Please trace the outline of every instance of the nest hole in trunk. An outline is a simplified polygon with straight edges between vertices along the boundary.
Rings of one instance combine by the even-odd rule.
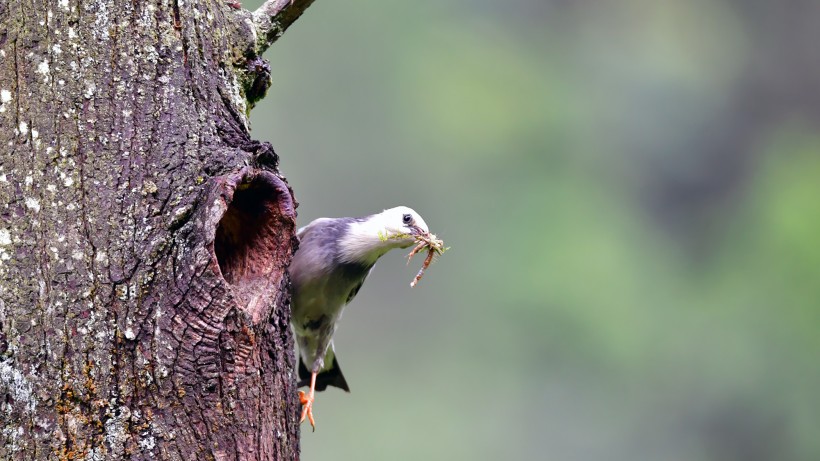
[[[279,204],[280,194],[275,184],[264,175],[257,175],[248,182],[237,184],[232,197],[228,197],[227,209],[218,224],[215,234],[214,251],[222,276],[231,287],[239,303],[248,311],[253,312],[258,310],[258,304],[270,297],[272,288],[271,282],[279,276],[275,272],[283,267],[281,245],[288,243],[282,241],[283,227],[283,218]]]

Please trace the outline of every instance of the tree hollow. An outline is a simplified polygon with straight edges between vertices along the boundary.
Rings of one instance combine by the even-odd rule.
[[[284,236],[282,221],[287,220],[292,223],[293,213],[292,199],[285,183],[273,173],[260,170],[246,170],[224,178],[224,213],[218,221],[214,235],[213,250],[221,275],[230,287],[238,304],[256,320],[264,305],[275,297],[283,271],[282,262],[288,260],[280,254],[289,245],[283,245],[283,239],[291,239],[290,233]]]

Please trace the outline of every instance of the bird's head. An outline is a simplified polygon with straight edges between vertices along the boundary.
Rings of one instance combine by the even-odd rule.
[[[358,220],[350,225],[347,233],[339,244],[345,260],[373,263],[382,255],[393,248],[408,248],[415,243],[415,235],[429,232],[428,226],[420,215],[409,207],[399,206]]]
[[[428,226],[420,215],[411,208],[403,206],[399,206],[384,211],[370,217],[373,221],[374,227],[377,231],[378,236],[388,241],[393,240],[401,248],[406,248],[410,246],[414,243],[414,236],[420,234],[429,232]]]

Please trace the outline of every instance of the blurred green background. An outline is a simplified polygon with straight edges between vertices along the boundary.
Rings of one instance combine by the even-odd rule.
[[[387,255],[347,311],[336,335],[336,348],[352,394],[329,389],[316,402],[317,432],[303,431],[303,460],[535,459],[576,461],[820,460],[820,52],[820,3],[815,1],[699,0],[688,1],[487,0],[318,0],[266,55],[273,68],[274,87],[253,112],[253,137],[273,142],[299,203],[299,225],[321,216],[361,216],[400,204],[414,207],[453,249],[431,267],[417,289],[408,286],[422,260],[405,267],[402,251]]]

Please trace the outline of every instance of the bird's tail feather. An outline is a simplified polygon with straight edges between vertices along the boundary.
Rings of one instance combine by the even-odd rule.
[[[323,370],[317,375],[315,391],[323,391],[329,386],[333,386],[341,389],[347,392],[351,392],[344,377],[334,353],[331,367]],[[309,386],[310,384],[311,372],[308,370],[300,356],[298,373],[300,379],[298,383],[298,387]]]

